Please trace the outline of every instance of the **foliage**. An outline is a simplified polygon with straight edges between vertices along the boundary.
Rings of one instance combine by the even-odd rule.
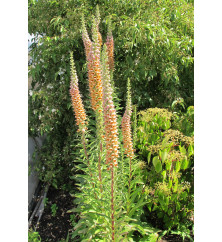
[[[48,202],[48,198],[44,198],[43,200],[44,206],[47,206]]]
[[[84,153],[83,148],[80,156],[78,153],[78,158],[76,167],[81,175],[76,175],[75,178],[79,185],[79,193],[74,195],[76,196],[75,202],[79,206],[71,211],[75,212],[77,217],[80,216],[74,228],[75,232],[72,234],[72,238],[76,241],[86,241],[90,239],[97,241],[102,239],[111,240],[111,225],[111,220],[110,201],[111,197],[110,190],[111,181],[110,171],[107,170],[107,166],[103,161],[101,166],[102,180],[102,193],[101,190],[101,185],[98,176],[98,168],[97,161],[99,152],[97,142],[92,143],[89,136],[87,137],[89,140],[88,150],[91,150],[89,159],[91,164],[89,168],[87,166],[87,161],[84,157]],[[133,231],[138,231],[142,234],[140,235],[148,237],[155,229],[140,221],[141,212],[143,212],[142,207],[144,204],[144,197],[142,193],[142,188],[141,170],[139,165],[135,160],[132,166],[133,171],[132,175],[133,179],[129,188],[129,170],[128,160],[121,155],[119,165],[115,175],[116,179],[115,180],[115,228],[116,240],[119,241],[124,238],[128,239],[125,241],[131,241],[133,236]],[[132,191],[129,194],[129,189]]]
[[[184,134],[188,136],[193,136],[194,134],[194,108],[195,107],[191,106],[187,108],[187,112],[185,113],[179,112],[174,114],[174,129],[178,129],[180,131]]]
[[[148,209],[146,216],[148,217],[154,214],[158,219],[164,223],[164,228],[168,230],[177,230],[185,236],[189,237],[190,229],[192,225],[193,207],[193,157],[194,153],[193,136],[191,137],[184,135],[181,131],[188,132],[193,133],[193,121],[192,117],[193,113],[193,107],[189,107],[186,113],[181,116],[164,109],[153,108],[140,112],[138,123],[138,129],[137,146],[141,159],[147,160],[147,168],[144,182],[146,183],[145,193],[147,201],[146,205]],[[190,117],[189,121],[184,117]]]
[[[98,3],[101,11],[102,27],[102,37],[106,31],[108,18],[112,18],[112,27],[114,31],[115,47],[115,68],[114,79],[121,92],[120,97],[124,97],[127,79],[131,78],[133,94],[133,102],[144,108],[151,104],[155,105],[167,103],[169,104],[178,97],[182,97],[188,105],[192,105],[193,99],[193,2],[188,0],[150,1],[137,0],[129,1],[92,1],[88,0],[82,1],[71,1],[67,2],[63,0],[55,1],[33,0],[29,2],[29,32],[43,36],[40,41],[41,45],[32,52],[39,61],[37,65],[32,71],[32,75],[41,78],[42,83],[48,82],[53,83],[55,77],[61,78],[58,74],[60,69],[67,70],[68,58],[67,54],[74,46],[78,70],[83,65],[84,61],[83,45],[80,37],[81,15],[83,12],[86,17],[86,21],[91,28],[90,17]],[[79,74],[81,83],[85,83],[85,78],[86,70],[84,66],[82,72]],[[45,72],[48,81],[41,77]],[[62,74],[65,80],[68,74],[67,72]],[[37,56],[41,51],[41,55]]]
[[[28,241],[31,242],[41,242],[41,240],[40,236],[38,232],[34,231],[31,229],[28,231]]]
[[[58,208],[56,204],[52,204],[51,207],[51,211],[53,218],[55,216]]]
[[[74,49],[75,62],[80,81],[79,87],[85,101],[89,94],[87,79],[87,66],[84,55],[84,47],[81,37],[81,13],[85,15],[87,29],[91,28],[91,16],[94,11],[96,4],[99,4],[101,15],[101,33],[104,41],[108,20],[112,19],[111,27],[114,32],[114,40],[115,70],[113,74],[113,79],[115,83],[116,96],[121,100],[120,105],[122,107],[126,98],[125,91],[126,83],[129,77],[131,81],[133,103],[137,103],[139,109],[151,106],[167,106],[177,98],[182,97],[187,105],[191,105],[193,101],[193,2],[186,0],[173,0],[165,1],[161,0],[149,1],[136,0],[128,1],[111,0],[95,1],[86,0],[82,1],[60,1],[30,0],[28,10],[29,24],[28,29],[30,34],[34,34],[34,41],[31,46],[29,54],[31,58],[29,68],[29,74],[32,78],[32,86],[29,92],[29,135],[33,137],[47,134],[47,138],[43,145],[40,153],[37,149],[39,160],[38,171],[40,179],[45,182],[49,182],[58,187],[67,182],[66,178],[70,176],[70,169],[73,159],[72,150],[75,146],[74,142],[76,138],[72,116],[71,103],[68,90],[70,77],[69,62],[69,51]],[[85,111],[88,112],[88,104]]]

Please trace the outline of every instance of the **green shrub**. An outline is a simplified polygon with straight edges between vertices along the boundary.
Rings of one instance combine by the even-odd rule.
[[[182,115],[176,114],[164,109],[152,108],[139,113],[137,138],[136,145],[141,159],[145,160],[147,163],[147,167],[144,178],[146,185],[145,192],[147,200],[148,216],[155,215],[158,219],[164,223],[164,228],[170,230],[182,230],[189,237],[189,230],[192,226],[193,206],[193,196],[194,192],[193,185],[193,169],[194,165],[193,161],[194,151],[194,147],[193,136],[187,136],[182,133],[182,131],[192,133],[193,123],[192,114],[193,116],[193,107],[189,107],[186,113]],[[184,117],[190,117],[189,120]],[[177,128],[181,131],[175,129]]]
[[[164,0],[150,1],[137,0],[129,1],[105,1],[92,1],[88,0],[82,1],[69,1],[68,5],[65,1],[37,1],[33,0],[29,2],[29,33],[43,35],[40,46],[33,45],[31,54],[36,65],[31,72],[33,78],[42,83],[53,83],[55,79],[60,79],[61,77],[59,70],[67,70],[68,59],[67,54],[69,50],[75,48],[75,56],[78,56],[77,61],[77,70],[84,64],[84,54],[80,31],[81,15],[83,13],[87,16],[86,21],[91,29],[90,17],[98,3],[101,11],[102,25],[101,32],[104,37],[107,28],[106,24],[108,19],[112,18],[114,32],[115,46],[115,69],[114,77],[116,84],[119,87],[121,99],[125,94],[126,79],[131,78],[133,93],[133,102],[144,108],[148,106],[166,103],[170,104],[174,100],[179,97],[183,97],[188,106],[193,104],[193,2],[186,0],[178,0],[162,1]],[[84,66],[80,75],[81,83],[85,83],[86,69]],[[69,73],[65,71],[62,75],[65,79]],[[41,78],[44,73],[46,78]]]

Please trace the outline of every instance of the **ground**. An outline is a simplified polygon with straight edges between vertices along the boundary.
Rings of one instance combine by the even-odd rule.
[[[69,231],[70,233],[73,226],[72,226],[70,218],[71,213],[66,212],[74,207],[73,203],[73,199],[70,195],[69,192],[59,189],[58,190],[52,187],[50,187],[47,195],[47,200],[45,208],[37,230],[41,236],[42,242],[59,242],[62,240],[66,239]],[[55,216],[54,215],[53,217],[51,205],[56,204],[57,210]],[[35,220],[33,224],[35,225]]]

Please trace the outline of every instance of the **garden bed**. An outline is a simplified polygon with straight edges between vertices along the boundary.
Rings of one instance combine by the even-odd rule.
[[[50,187],[47,195],[47,199],[44,211],[38,226],[36,230],[39,234],[42,242],[61,242],[66,240],[68,234],[69,232],[71,238],[71,232],[73,228],[72,223],[70,216],[72,214],[66,212],[74,207],[73,201],[73,197],[71,197],[69,192],[61,189],[57,189]],[[182,240],[182,238],[178,235],[166,235],[158,242],[189,242],[189,239]],[[52,204],[56,204],[57,209],[55,216],[53,216],[52,209]],[[33,224],[35,225],[37,221],[37,218],[33,218]],[[155,224],[154,218],[151,219],[152,224]],[[158,223],[156,220],[156,224]],[[71,241],[71,239],[68,240]]]
[[[67,211],[73,208],[73,199],[68,192],[60,189],[56,189],[52,187],[50,187],[48,192],[47,194],[47,198],[45,208],[41,219],[37,228],[37,233],[38,231],[41,237],[41,241],[46,242],[56,242],[64,240],[67,238],[68,232],[71,232],[72,227],[70,219],[70,213],[67,213]],[[57,208],[55,214],[53,217],[52,207],[55,203]],[[36,217],[33,221],[34,226],[35,225],[37,221]]]

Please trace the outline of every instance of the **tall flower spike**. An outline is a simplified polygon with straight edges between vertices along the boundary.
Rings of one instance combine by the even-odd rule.
[[[99,25],[101,20],[99,9],[99,7],[97,4],[96,9],[96,17],[97,25]]]
[[[114,42],[111,29],[111,20],[109,20],[108,25],[108,30],[106,43],[107,47],[108,60],[110,71],[113,71],[114,69]]]
[[[101,46],[102,42],[102,37],[99,31],[99,24],[100,20],[99,20],[95,17],[93,15],[92,26],[92,39],[99,51],[100,51]]]
[[[78,78],[76,72],[75,66],[74,63],[73,54],[71,51],[70,56],[71,75],[70,90],[70,94],[73,108],[76,120],[77,126],[79,127],[78,131],[81,131],[83,134],[87,128],[86,125],[86,115],[82,101],[79,90],[78,83]]]
[[[98,38],[98,33],[97,22],[95,18],[93,20],[93,24],[92,31],[93,43],[90,39],[87,32],[84,20],[84,15],[82,18],[82,32],[83,32],[82,36],[85,48],[85,52],[87,61],[88,73],[89,88],[90,92],[92,109],[101,113],[102,113],[102,86],[101,75],[100,56],[100,46]]]
[[[122,123],[121,125],[123,137],[123,143],[125,151],[125,153],[131,160],[133,157],[134,153],[133,149],[133,145],[131,131],[131,126],[130,121],[132,112],[131,101],[130,81],[128,78],[127,89],[127,98],[126,109],[124,115],[122,119]]]
[[[119,143],[118,138],[117,123],[117,119],[116,112],[113,101],[112,96],[113,91],[111,85],[110,80],[110,76],[108,62],[107,52],[107,48],[106,44],[104,44],[102,54],[102,71],[103,93],[103,102],[104,118],[105,130],[106,152],[106,162],[110,167],[117,166],[117,160],[119,152]]]
[[[102,45],[102,36],[100,32],[99,31],[99,25],[101,20],[100,16],[99,7],[97,4],[96,9],[96,22],[98,34],[98,38],[100,46],[101,48]]]
[[[101,73],[100,52],[100,46],[98,38],[98,33],[96,24],[96,20],[94,17],[93,21],[92,32],[92,36],[93,40],[92,45],[89,56],[88,67],[89,88],[90,88],[91,101],[92,107],[94,111],[102,112],[102,94],[103,96],[102,89],[102,80]]]
[[[89,37],[86,27],[85,22],[84,15],[82,15],[82,37],[85,49],[85,52],[87,61],[88,61],[90,52],[92,46],[92,42]]]

